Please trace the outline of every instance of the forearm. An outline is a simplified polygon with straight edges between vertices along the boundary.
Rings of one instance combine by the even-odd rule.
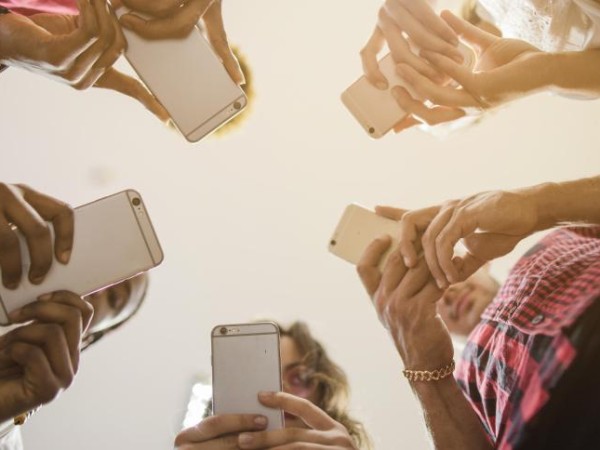
[[[529,196],[533,199],[538,211],[538,220],[537,231],[561,225],[574,224],[600,224],[600,176],[578,180],[558,183],[547,183],[520,190],[524,194]]]
[[[550,87],[553,91],[564,94],[576,94],[594,96],[600,95],[600,49],[594,49],[575,52],[565,52],[561,53],[547,54],[547,57],[550,64],[550,73],[552,81]]]
[[[460,389],[456,381],[452,376],[435,382],[412,382],[412,388],[422,407],[427,428],[431,437],[435,450],[478,450],[483,449],[488,450],[494,448],[479,419]]]

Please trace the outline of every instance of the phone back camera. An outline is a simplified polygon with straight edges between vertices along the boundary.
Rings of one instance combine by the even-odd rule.
[[[335,246],[337,244],[336,240],[331,240],[330,242],[330,246]]]
[[[221,327],[219,331],[220,333],[220,334],[224,335],[227,334],[227,327]]]
[[[372,127],[368,127],[370,128],[368,130],[369,134],[373,134],[375,131],[376,130]]]
[[[139,206],[141,204],[141,200],[138,198],[136,197],[132,199],[132,204],[135,206]]]
[[[241,109],[241,103],[237,101],[233,103],[233,105],[234,109],[239,110]]]

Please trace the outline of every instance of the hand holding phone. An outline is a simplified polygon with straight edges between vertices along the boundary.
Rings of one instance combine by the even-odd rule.
[[[123,30],[128,45],[125,52],[125,56],[143,82],[169,113],[176,127],[189,142],[196,142],[228,121],[243,110],[247,103],[246,96],[242,90],[231,78],[223,64],[196,25],[186,36],[178,39],[149,40],[130,30]],[[126,8],[119,8],[116,12],[119,18],[129,12]]]
[[[268,418],[267,431],[283,428],[283,412],[279,409],[268,408],[259,402],[257,394],[261,391],[282,391],[279,330],[275,324],[268,322],[216,326],[211,332],[213,392],[213,415],[230,414],[260,414]]]
[[[346,107],[368,134],[371,138],[380,138],[390,131],[394,126],[407,117],[407,113],[399,106],[391,91],[397,85],[405,88],[413,98],[421,100],[417,93],[410,89],[396,71],[396,64],[390,52],[379,61],[379,68],[388,81],[388,89],[380,89],[374,86],[365,76],[361,77],[342,93],[341,100]],[[468,67],[474,67],[476,60],[476,56],[473,50],[461,41],[458,48],[463,57],[463,66]]]
[[[66,290],[83,296],[124,280],[158,265],[163,260],[163,253],[140,195],[135,190],[126,190],[76,208],[73,213],[74,229],[72,249],[68,265],[53,262],[42,283],[36,284],[24,279],[16,289],[11,290],[0,285],[0,324],[8,324],[8,315],[13,311],[36,300],[42,295],[52,292]],[[15,235],[20,244],[20,258],[23,272],[29,270],[30,262],[25,236],[20,231],[15,231]]]
[[[398,244],[397,238],[400,232],[400,225],[398,221],[394,220],[378,215],[374,212],[356,204],[350,204],[346,208],[337,226],[330,239],[328,248],[331,253],[355,265],[357,265],[366,248],[376,239],[385,235],[389,235],[392,239],[392,244],[380,261],[380,268],[383,268],[388,257],[391,252]]]
[[[5,288],[14,289],[19,285],[23,272],[28,272],[29,283],[40,284],[50,269],[54,259],[65,265],[69,261],[73,240],[73,211],[67,204],[34,190],[27,186],[0,183],[0,268],[2,275],[2,282]],[[23,263],[22,252],[28,262],[24,267]]]

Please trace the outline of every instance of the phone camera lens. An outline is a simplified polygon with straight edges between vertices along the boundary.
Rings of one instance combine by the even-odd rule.
[[[330,243],[331,246],[335,246],[337,244],[336,240],[331,240]]]
[[[236,101],[237,102],[234,102],[233,106],[236,110],[240,110],[241,108],[241,103]]]
[[[135,206],[139,206],[141,204],[141,200],[138,198],[136,197],[132,199],[132,204]]]
[[[222,335],[228,334],[227,333],[227,328],[225,327],[221,327],[220,330],[219,330]]]
[[[375,131],[376,130],[372,127],[371,126],[368,130],[369,134],[373,134]]]

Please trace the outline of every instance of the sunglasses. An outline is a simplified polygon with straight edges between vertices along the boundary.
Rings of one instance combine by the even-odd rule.
[[[314,370],[301,363],[296,363],[286,367],[283,371],[282,378],[284,389],[292,394],[303,398],[307,398],[314,393],[319,382],[314,378],[315,372]]]

